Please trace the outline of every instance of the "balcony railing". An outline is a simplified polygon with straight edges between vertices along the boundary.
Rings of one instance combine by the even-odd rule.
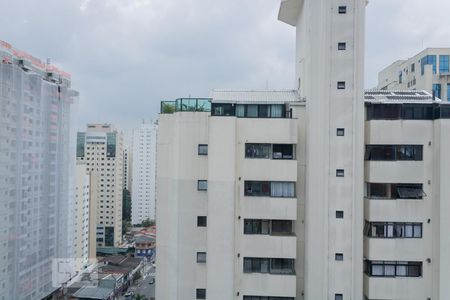
[[[190,112],[211,112],[211,99],[207,98],[181,98],[174,101],[161,101],[161,108],[160,113],[165,114],[170,114],[176,112],[181,112],[185,111]]]

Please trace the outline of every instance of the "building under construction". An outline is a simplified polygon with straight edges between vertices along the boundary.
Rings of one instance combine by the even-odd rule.
[[[71,107],[79,94],[71,88],[71,79],[69,74],[24,52],[18,50],[7,43],[0,41],[0,269],[0,300],[19,299],[40,299],[52,292],[55,288],[52,283],[52,259],[70,257],[68,212],[70,200],[70,193],[71,143],[70,139]]]

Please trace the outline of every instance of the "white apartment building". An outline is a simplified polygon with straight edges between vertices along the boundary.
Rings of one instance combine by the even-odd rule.
[[[123,159],[123,189],[128,190],[130,190],[131,186],[131,167],[132,157],[131,159],[132,150],[129,145],[124,144]]]
[[[122,241],[122,213],[123,175],[123,134],[119,132],[110,124],[88,124],[86,132],[78,132],[77,137],[77,161],[86,163],[87,171],[94,174],[95,181],[91,179],[91,201],[95,203],[97,214],[92,217],[96,218],[96,235],[97,247],[109,247],[118,246]]]
[[[132,224],[139,224],[146,219],[155,220],[155,205],[156,173],[156,147],[157,125],[152,123],[142,123],[140,127],[133,132],[133,149],[132,172],[132,188],[131,197],[132,201],[131,216]]]
[[[6,42],[0,41],[0,300],[19,299],[40,299],[51,293],[56,287],[52,286],[52,259],[70,256],[68,236],[71,230],[68,218],[70,200],[71,170],[70,149],[72,105],[79,93],[71,89],[70,75],[52,65],[46,64],[27,53],[16,49]]]
[[[433,100],[432,94],[420,91],[401,92],[379,91],[368,91],[365,96],[366,110],[365,135],[364,214],[364,299],[393,299],[408,300],[431,299],[450,299],[450,287],[448,283],[450,265],[450,238],[448,234],[450,205],[449,201],[450,189],[448,182],[450,161],[448,153],[450,145],[450,105],[447,101]]]
[[[76,263],[75,270],[80,270],[85,266],[87,266],[89,257],[89,235],[90,193],[90,176],[87,172],[86,162],[81,162],[76,165],[75,172],[75,190],[74,231],[73,239],[74,254],[74,258],[77,258]]]
[[[430,93],[434,93],[435,96],[443,100],[450,101],[450,48],[428,48],[410,58],[403,60],[398,60],[378,73],[378,89],[389,90],[425,90]]]

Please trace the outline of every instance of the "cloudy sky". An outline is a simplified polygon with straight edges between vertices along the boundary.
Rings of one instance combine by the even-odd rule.
[[[211,88],[284,89],[294,87],[294,28],[277,21],[279,0],[0,0],[0,39],[43,59],[50,57],[53,62],[72,74],[74,88],[80,91],[81,95],[77,108],[79,129],[87,122],[110,122],[126,130],[136,126],[143,120],[156,119],[161,100],[192,96],[208,96]],[[409,57],[425,47],[450,47],[450,2],[446,0],[370,0],[367,10],[366,41],[366,88],[375,86],[378,71],[397,59]]]

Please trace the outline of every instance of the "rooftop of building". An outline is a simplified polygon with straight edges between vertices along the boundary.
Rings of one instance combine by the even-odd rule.
[[[84,286],[72,295],[74,298],[83,299],[102,299],[100,300],[108,299],[113,294],[114,290],[114,289],[104,287],[92,286]]]
[[[212,103],[231,103],[254,104],[284,104],[288,102],[297,102],[302,101],[297,90],[276,90],[272,91],[266,90],[228,90],[216,89],[211,92]]]
[[[365,102],[372,103],[410,103],[421,104],[438,103],[442,103],[441,99],[435,97],[431,94],[426,91],[418,90],[366,90],[364,97]]]
[[[120,255],[112,255],[100,259],[99,262],[104,264],[117,266],[119,267],[133,269],[137,267],[142,263],[142,259],[128,256]]]

